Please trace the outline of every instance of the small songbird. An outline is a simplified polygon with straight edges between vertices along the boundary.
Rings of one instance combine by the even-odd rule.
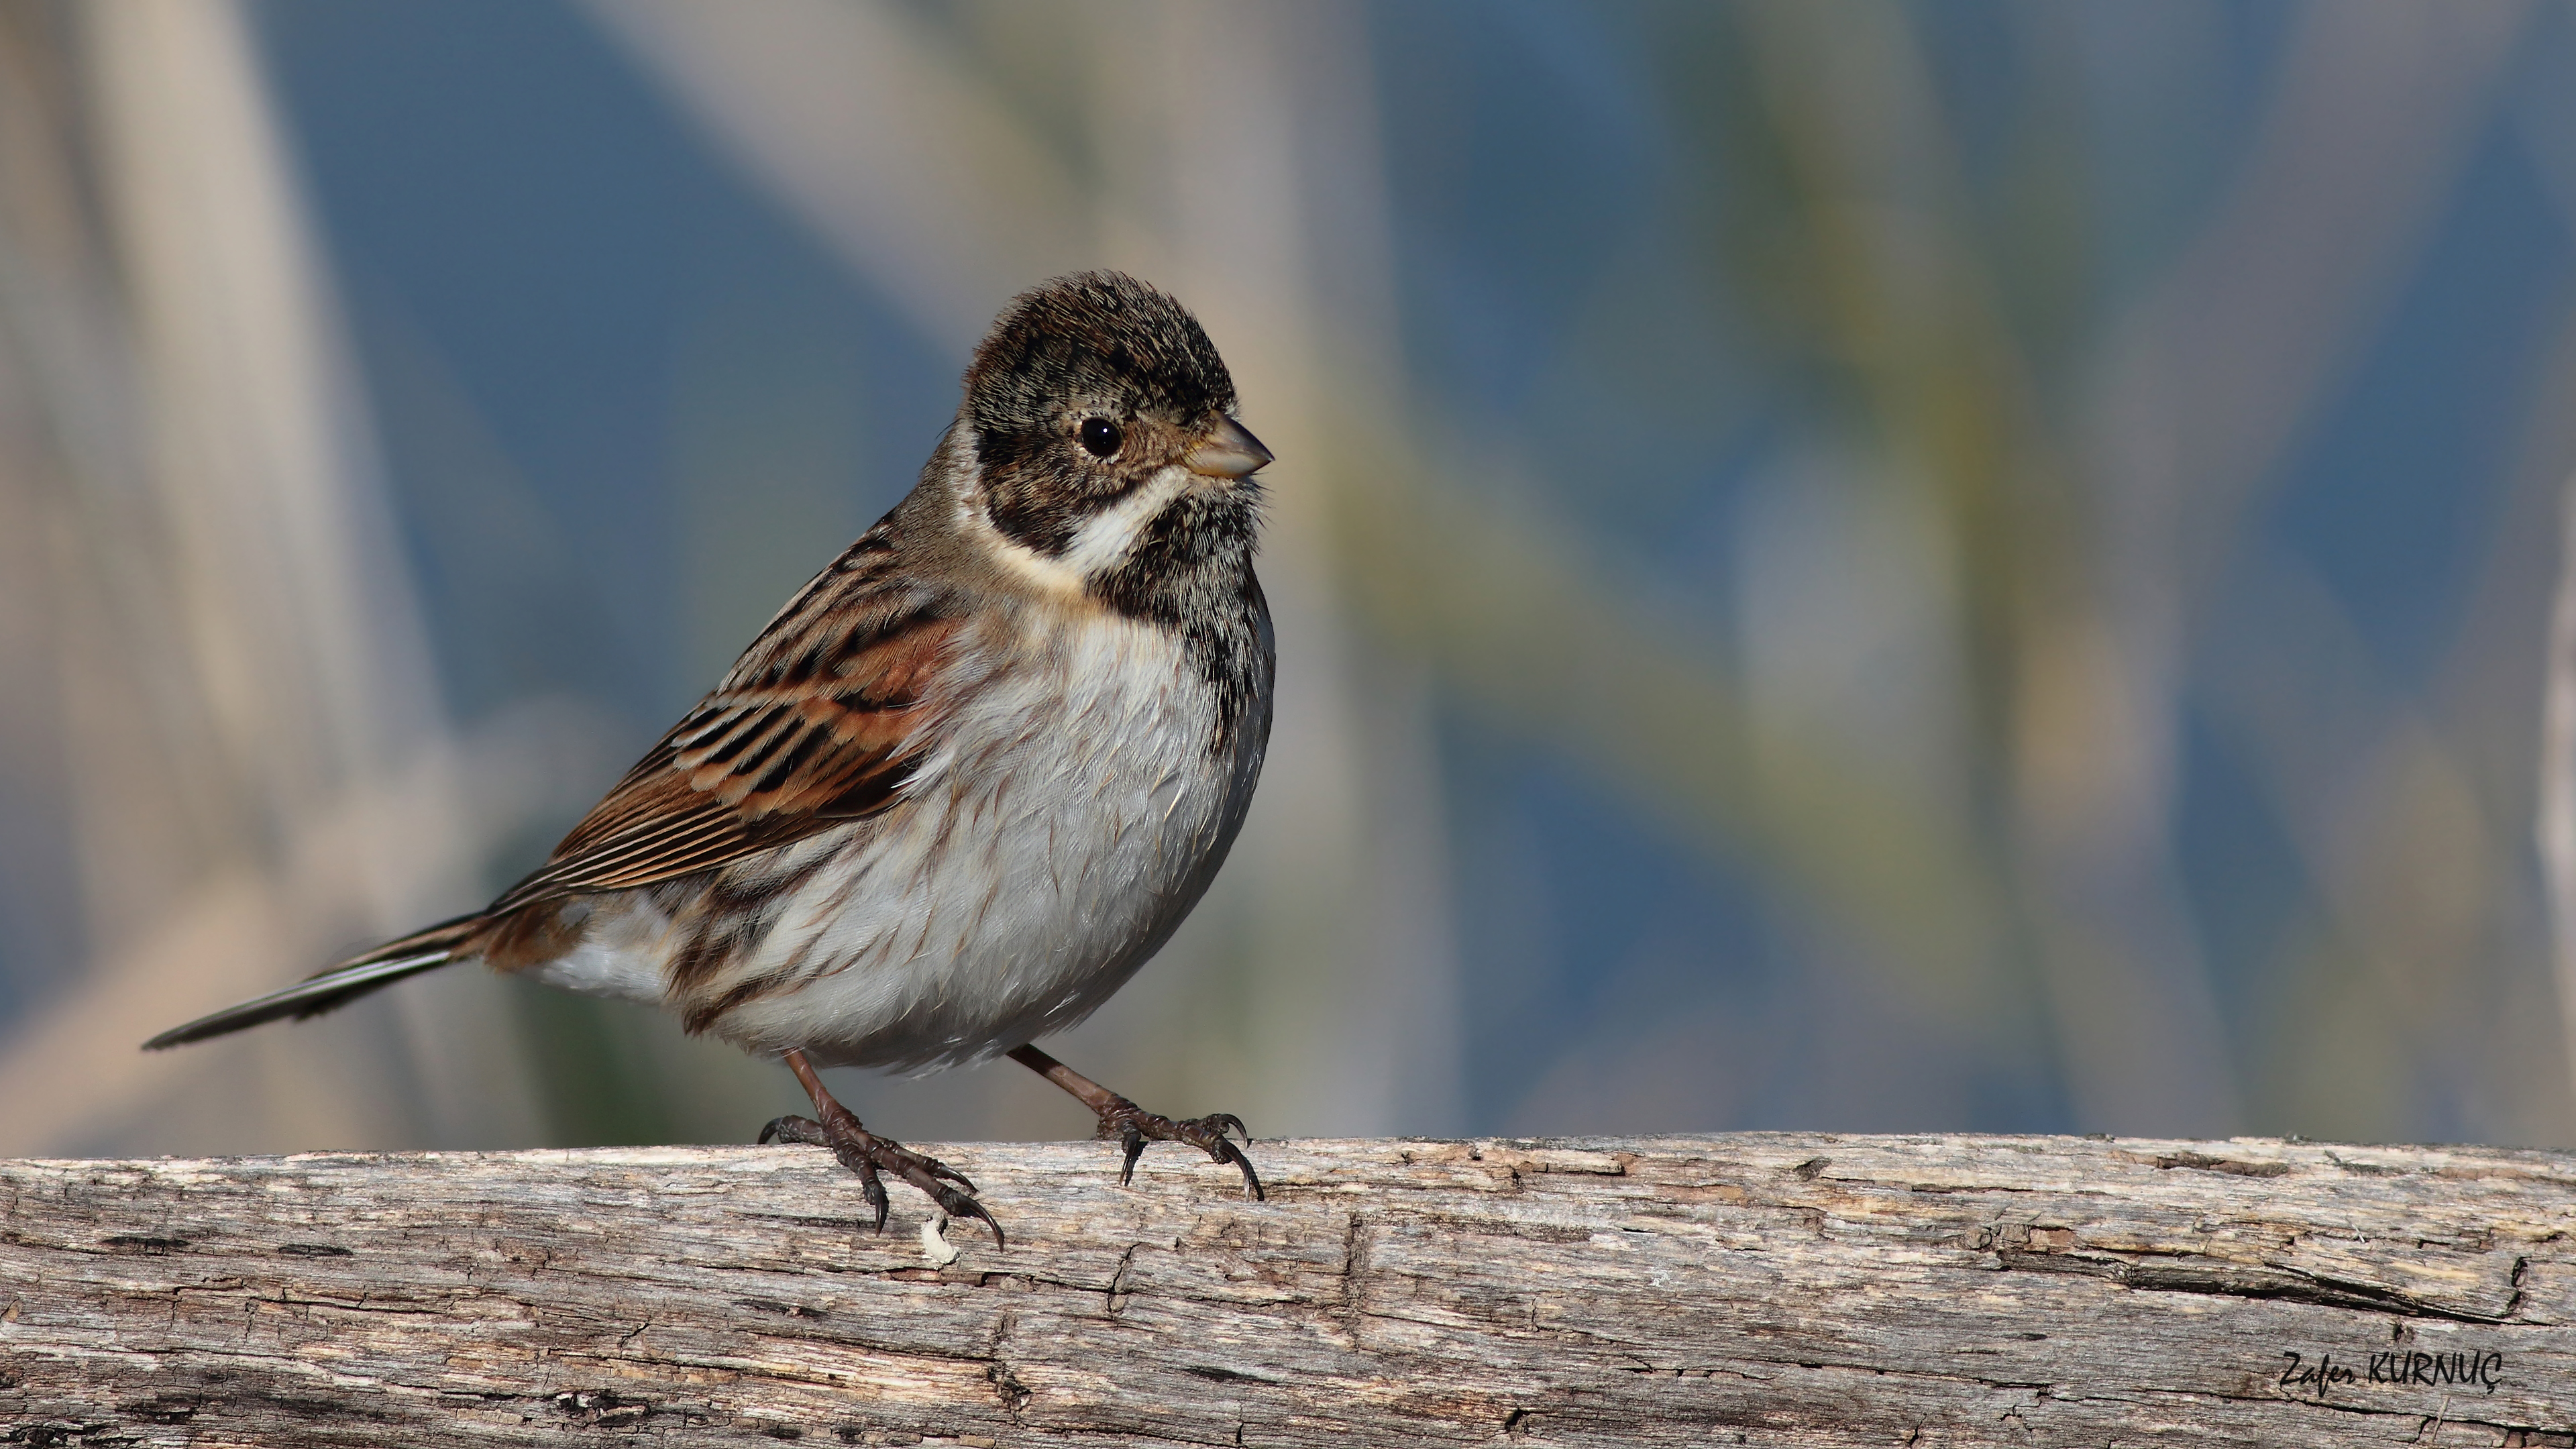
[[[880,1171],[914,1184],[950,1214],[995,1223],[964,1176],[863,1126],[819,1081],[819,1064],[923,1070],[1008,1054],[1081,1100],[1124,1147],[1123,1184],[1147,1140],[1184,1142],[1237,1166],[1251,1197],[1262,1191],[1230,1113],[1177,1121],[1144,1111],[1029,1044],[1084,1020],[1165,943],[1212,882],[1245,815],[1270,732],[1275,655],[1269,612],[1252,567],[1267,450],[1236,420],[1232,379],[1197,320],[1172,297],[1118,273],[1092,272],[1051,281],[1013,300],[973,355],[960,408],[911,493],[792,598],[722,678],[563,839],[543,865],[484,909],[386,943],[306,981],[160,1034],[145,1045],[161,1049],[285,1017],[310,1017],[413,974],[471,959],[576,992],[656,1004],[750,1052],[784,1059],[817,1113],[770,1122],[759,1139],[828,1146],[859,1178],[881,1230],[888,1211]]]

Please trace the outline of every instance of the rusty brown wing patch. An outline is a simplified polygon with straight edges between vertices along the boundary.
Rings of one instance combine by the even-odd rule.
[[[638,887],[728,863],[884,809],[924,756],[939,707],[931,689],[963,621],[926,601],[906,600],[896,609],[799,599],[749,649],[723,682],[670,731],[559,844],[545,865],[494,903],[492,915],[563,895]]]

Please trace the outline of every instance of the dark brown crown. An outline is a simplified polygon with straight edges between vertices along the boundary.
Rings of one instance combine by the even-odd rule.
[[[1229,373],[1198,321],[1172,297],[1120,272],[1094,271],[1054,279],[1018,296],[1006,307],[965,373],[965,418],[980,434],[1009,433],[1048,428],[1072,401],[1121,401],[1138,411],[1152,411],[1178,423],[1233,409],[1237,397]]]

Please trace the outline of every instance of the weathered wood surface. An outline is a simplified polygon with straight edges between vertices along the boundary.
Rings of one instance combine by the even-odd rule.
[[[1750,1135],[1571,1142],[1262,1142],[1255,1153],[1274,1190],[1263,1205],[1230,1194],[1231,1172],[1162,1146],[1122,1191],[1107,1144],[943,1145],[1013,1234],[1008,1251],[956,1224],[952,1263],[923,1234],[925,1203],[899,1189],[888,1234],[865,1232],[857,1186],[817,1149],[693,1149],[0,1164],[0,1444],[549,1445],[607,1436],[690,1443],[1297,1444],[2576,1444],[2576,1154],[2523,1151],[2116,1140]]]

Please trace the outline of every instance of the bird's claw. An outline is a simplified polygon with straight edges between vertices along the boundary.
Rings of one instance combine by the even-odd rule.
[[[802,1116],[788,1115],[773,1119],[763,1127],[757,1139],[758,1145],[768,1145],[774,1142],[804,1145],[830,1145],[819,1124]]]
[[[1239,1135],[1247,1146],[1252,1138],[1241,1118],[1225,1112],[1192,1119],[1176,1120],[1145,1111],[1122,1097],[1100,1116],[1098,1136],[1119,1140],[1123,1153],[1119,1185],[1130,1186],[1135,1166],[1148,1141],[1177,1141],[1205,1150],[1213,1162],[1233,1164],[1242,1172],[1248,1198],[1261,1201],[1267,1196],[1251,1162],[1227,1133]]]
[[[880,1173],[891,1173],[925,1193],[951,1218],[982,1220],[995,1235],[997,1249],[1007,1244],[999,1222],[971,1195],[978,1190],[970,1178],[933,1158],[907,1148],[895,1140],[869,1133],[845,1110],[819,1121],[792,1115],[773,1120],[763,1128],[758,1141],[825,1146],[860,1179],[864,1196],[873,1213],[876,1231],[883,1233],[891,1207]]]

